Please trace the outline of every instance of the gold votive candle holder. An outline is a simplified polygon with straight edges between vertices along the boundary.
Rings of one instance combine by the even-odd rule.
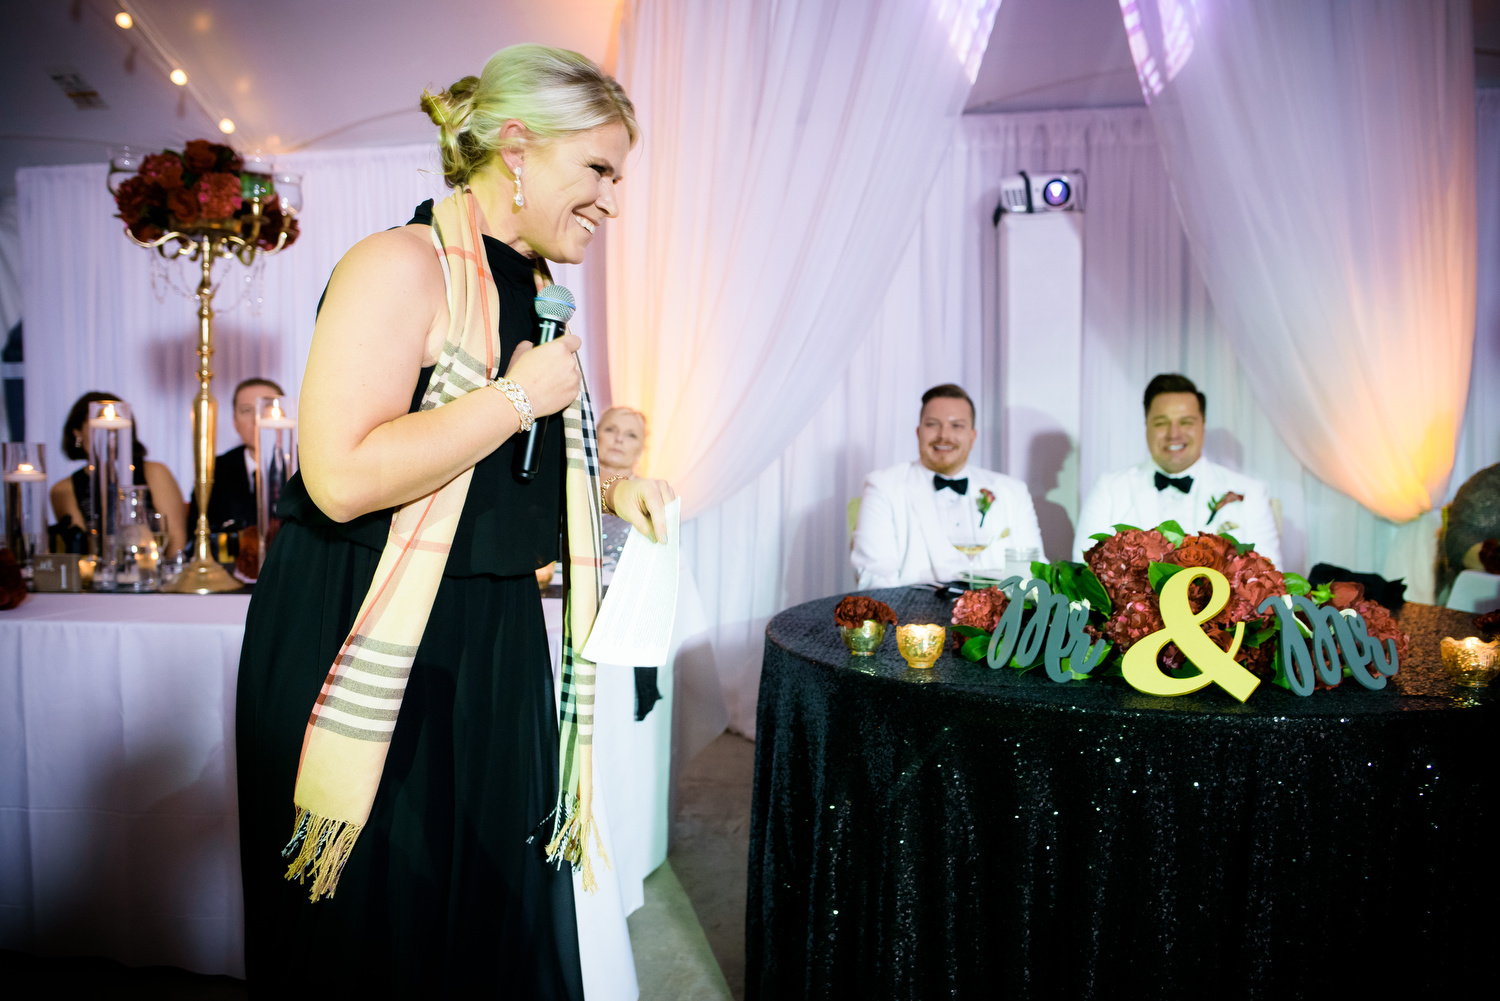
[[[1473,637],[1462,640],[1444,636],[1440,644],[1441,659],[1454,684],[1464,687],[1474,688],[1485,687],[1500,673],[1500,640],[1487,642]]]
[[[853,656],[873,656],[884,640],[886,624],[876,620],[866,619],[857,627],[839,626],[841,638]]]
[[[897,643],[899,652],[911,668],[918,669],[931,668],[942,653],[946,642],[946,628],[939,624],[905,624],[897,626]]]

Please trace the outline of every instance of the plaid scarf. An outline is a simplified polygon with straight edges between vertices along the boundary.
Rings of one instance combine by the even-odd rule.
[[[373,804],[407,681],[434,601],[472,478],[472,467],[433,493],[401,506],[394,514],[388,538],[366,597],[314,703],[305,733],[294,794],[296,817],[293,837],[281,854],[291,860],[285,878],[312,882],[310,900],[334,895],[339,877]],[[579,656],[600,602],[601,503],[594,422],[586,387],[581,384],[579,397],[564,410],[566,588],[561,704],[558,801],[550,818],[555,824],[547,851],[549,862],[570,862],[581,870],[585,890],[596,885],[586,845],[591,835],[608,865],[592,814],[592,744],[595,666]],[[422,411],[442,406],[499,376],[498,292],[490,274],[472,193],[461,188],[434,208],[432,229],[445,274],[451,320],[447,338],[420,405]],[[536,271],[538,290],[551,282],[544,270]]]

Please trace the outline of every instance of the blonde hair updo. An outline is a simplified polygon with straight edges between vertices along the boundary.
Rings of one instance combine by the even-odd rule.
[[[632,147],[639,135],[633,105],[618,82],[581,53],[534,44],[519,44],[502,49],[488,60],[481,75],[465,77],[437,95],[425,90],[419,104],[438,128],[445,179],[450,187],[461,186],[506,145],[499,136],[506,121],[514,119],[523,123],[533,139],[544,142],[617,122],[624,124]]]

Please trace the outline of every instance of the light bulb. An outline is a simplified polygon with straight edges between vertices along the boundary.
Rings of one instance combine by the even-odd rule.
[[[219,121],[218,126],[221,132],[228,134],[234,133],[235,128],[235,124],[230,118],[224,118]]]
[[[188,79],[186,74],[182,69],[178,68],[171,71],[169,75],[170,80],[175,84],[179,86],[185,85]]]
[[[121,29],[129,29],[133,27],[133,18],[128,12],[122,11],[115,15],[114,21]]]

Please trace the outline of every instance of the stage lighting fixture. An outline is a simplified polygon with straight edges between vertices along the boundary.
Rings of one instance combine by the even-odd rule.
[[[1003,178],[1001,182],[1000,200],[992,219],[997,225],[1001,212],[1008,212],[1024,214],[1057,211],[1083,211],[1084,177],[1082,171],[1069,171],[1031,174],[1025,171]]]

